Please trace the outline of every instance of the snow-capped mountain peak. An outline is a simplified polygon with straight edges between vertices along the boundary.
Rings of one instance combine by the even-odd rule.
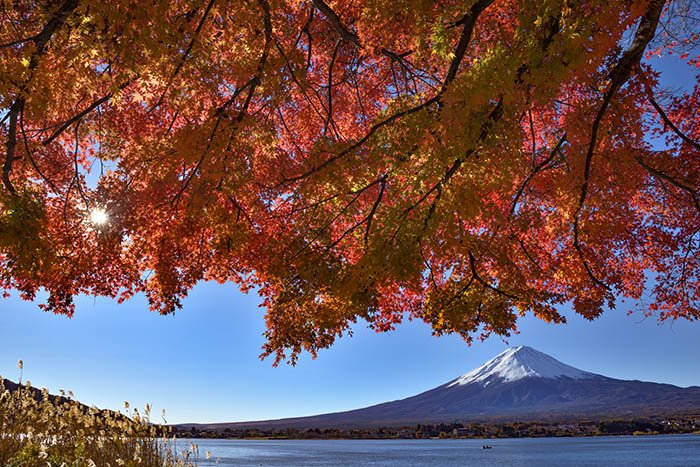
[[[600,378],[599,375],[583,371],[565,364],[545,354],[527,346],[520,346],[507,349],[481,366],[450,383],[447,387],[467,385],[473,383],[480,383],[485,386],[496,380],[503,382],[512,382],[525,378],[534,377],[554,379],[563,378],[579,379]]]
[[[428,423],[481,422],[489,420],[501,423],[508,421],[546,419],[590,420],[596,418],[608,419],[612,416],[627,418],[631,416],[650,417],[700,413],[700,387],[681,388],[667,384],[620,380],[578,370],[529,347],[515,347],[507,350],[473,371],[454,380],[410,397],[349,411],[289,419],[223,424],[201,425],[202,429],[221,430],[227,428],[317,428],[403,426]]]

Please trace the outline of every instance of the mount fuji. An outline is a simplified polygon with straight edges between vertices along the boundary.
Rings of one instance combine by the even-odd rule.
[[[531,347],[521,346],[507,349],[481,366],[438,387],[408,398],[344,412],[305,417],[255,422],[245,422],[203,425],[194,425],[204,429],[245,428],[361,427],[443,422],[541,420],[550,419],[565,420],[616,417],[665,416],[700,412],[700,387],[681,388],[673,385],[638,381],[620,380],[584,371],[565,364]],[[189,424],[181,427],[193,427]]]

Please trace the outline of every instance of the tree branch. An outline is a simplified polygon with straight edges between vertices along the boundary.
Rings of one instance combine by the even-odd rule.
[[[584,171],[584,177],[577,208],[574,215],[573,229],[574,239],[574,246],[589,276],[594,283],[610,292],[610,288],[594,275],[584,255],[580,241],[580,218],[588,193],[593,154],[597,143],[598,131],[604,116],[615,94],[628,80],[639,63],[646,47],[654,36],[666,0],[652,0],[640,22],[632,44],[615,65],[609,74],[611,83],[592,125],[591,136],[586,155]]]
[[[383,174],[380,178],[380,190],[378,195],[372,207],[370,212],[366,218],[366,224],[367,222],[364,238],[365,247],[369,242],[369,238],[372,222],[377,209],[381,202],[386,188],[387,174]]]
[[[17,195],[17,192],[11,181],[10,176],[13,164],[16,158],[15,154],[17,130],[18,115],[24,108],[24,104],[25,102],[23,98],[17,98],[11,107],[9,113],[9,120],[8,135],[6,145],[6,154],[3,166],[2,179],[5,189],[13,195]]]
[[[269,4],[267,0],[257,0],[263,9],[265,32],[265,41],[261,55],[258,62],[256,73],[248,82],[244,87],[248,87],[248,93],[242,107],[238,112],[235,122],[240,123],[245,115],[249,107],[256,89],[260,83],[262,78],[262,74],[269,55],[269,50],[272,40],[272,27],[270,9]],[[236,99],[231,97],[223,106],[218,108],[216,112],[218,115],[216,122],[209,136],[206,146],[196,164],[176,194],[170,201],[170,203],[176,202],[186,190],[201,167],[213,143],[217,131],[225,115],[226,108]]]
[[[697,190],[680,182],[672,177],[646,163],[641,157],[636,157],[635,160],[647,171],[655,177],[666,181],[678,188],[690,194],[696,208],[700,213],[700,198]]]
[[[494,0],[479,0],[459,22],[464,25],[457,51],[451,63],[442,88],[436,95],[420,104],[396,113],[373,125],[361,139],[344,150],[328,159],[320,164],[297,176],[284,179],[272,188],[278,188],[284,185],[296,182],[322,170],[326,167],[349,154],[367,142],[377,131],[403,117],[420,111],[436,103],[440,102],[448,84],[454,79],[469,42],[478,17]],[[317,7],[331,22],[342,37],[360,47],[359,38],[344,27],[337,14],[322,0],[312,0]],[[397,54],[390,53],[386,55],[392,58]],[[357,40],[351,39],[353,35]]]
[[[655,99],[651,88],[646,81],[643,84],[649,101],[660,116],[664,122],[666,126],[670,127],[673,131],[678,136],[685,142],[700,152],[700,144],[689,137],[678,128],[670,119],[662,108]]]
[[[41,32],[31,38],[34,43],[36,48],[32,53],[29,64],[29,68],[30,72],[29,76],[20,87],[20,94],[25,91],[33,76],[33,72],[36,68],[38,64],[38,57],[42,55],[49,41],[57,30],[78,6],[78,0],[66,0],[51,17],[44,27]],[[24,110],[25,102],[25,98],[20,96],[15,98],[9,112],[9,117],[8,138],[6,144],[6,154],[3,166],[2,180],[5,188],[15,196],[16,190],[12,184],[10,176],[13,164],[16,159],[15,152],[17,140],[17,127],[18,115]]]
[[[312,0],[312,2],[317,9],[325,16],[342,39],[352,43],[361,48],[361,43],[359,37],[354,33],[348,30],[343,24],[339,17],[329,5],[322,0]]]
[[[518,296],[511,294],[491,285],[491,284],[481,278],[476,269],[476,260],[474,256],[470,250],[469,253],[469,258],[471,271],[474,278],[484,286],[498,294],[514,300],[521,300]]]
[[[41,142],[42,146],[47,146],[52,142],[74,123],[79,120],[80,120],[92,111],[113,97],[116,92],[111,92],[100,98],[99,98],[82,111],[67,120],[46,139]],[[118,86],[118,92],[129,86],[136,78],[125,82]]]
[[[561,149],[567,137],[566,133],[564,133],[550,153],[550,155],[533,169],[520,186],[511,204],[511,208],[509,212],[509,218],[513,215],[516,209],[518,201],[523,194],[527,186],[535,175],[543,170],[547,165],[551,163],[555,156]]]
[[[192,50],[203,27],[210,12],[213,7],[216,0],[209,0],[204,12],[187,47],[184,52],[183,52],[173,73],[168,80],[164,90],[157,102],[151,108],[149,112],[157,108],[162,104],[168,89],[172,84],[184,65]]]
[[[451,63],[443,83],[443,90],[454,80],[456,76],[471,39],[477,18],[488,6],[492,4],[494,0],[478,0],[458,23],[463,26],[459,41],[455,52],[455,56]]]

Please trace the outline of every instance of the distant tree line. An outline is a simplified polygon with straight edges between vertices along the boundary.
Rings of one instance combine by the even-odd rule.
[[[363,428],[245,428],[199,429],[195,427],[177,428],[175,434],[179,437],[206,438],[289,439],[453,439],[484,438],[520,438],[543,437],[671,434],[694,433],[700,434],[700,414],[681,417],[658,419],[616,419],[592,421],[558,422],[467,423],[420,424],[411,426],[394,426]]]

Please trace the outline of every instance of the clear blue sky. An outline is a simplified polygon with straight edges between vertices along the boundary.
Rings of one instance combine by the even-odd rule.
[[[272,367],[271,360],[258,360],[264,328],[263,315],[256,294],[241,295],[233,285],[199,284],[176,315],[165,317],[148,312],[145,300],[141,296],[121,305],[106,299],[79,298],[74,319],[39,312],[37,304],[24,302],[15,297],[0,300],[0,375],[17,380],[16,361],[21,358],[25,361],[25,377],[38,387],[72,389],[80,401],[106,408],[121,409],[124,400],[141,407],[148,402],[154,406],[156,415],[166,407],[170,423],[256,420],[306,415],[351,409],[412,395],[450,380],[476,367],[510,345],[530,345],[572,366],[613,377],[672,383],[681,386],[700,385],[700,323],[681,321],[660,325],[653,319],[625,315],[628,307],[622,306],[591,323],[568,311],[569,324],[557,327],[529,317],[520,321],[520,332],[506,343],[496,337],[467,347],[457,336],[434,338],[426,324],[409,321],[390,334],[376,334],[361,323],[355,326],[355,337],[342,339],[314,360],[304,356],[296,367]],[[670,87],[687,89],[698,79],[670,58],[664,59],[662,80]]]
[[[178,314],[166,317],[148,312],[145,300],[141,296],[121,305],[105,299],[80,298],[74,319],[42,313],[35,304],[12,298],[0,301],[0,375],[17,379],[16,361],[21,357],[25,363],[25,378],[51,390],[72,389],[81,401],[103,407],[119,409],[125,400],[140,406],[151,402],[158,412],[165,406],[169,422],[235,421],[296,416],[350,409],[412,395],[443,383],[475,367],[510,345],[528,344],[578,368],[620,378],[667,382],[683,386],[700,385],[700,323],[679,322],[660,325],[652,319],[643,320],[638,316],[627,316],[621,308],[591,323],[570,313],[567,326],[548,325],[529,317],[521,322],[521,334],[513,337],[506,343],[496,337],[467,347],[458,337],[431,337],[428,326],[420,322],[407,323],[391,334],[377,334],[358,324],[354,337],[341,340],[314,360],[304,356],[296,368],[284,365],[274,369],[270,362],[257,359],[263,342],[263,310],[257,307],[257,295],[241,295],[234,287],[205,283],[196,287]]]

